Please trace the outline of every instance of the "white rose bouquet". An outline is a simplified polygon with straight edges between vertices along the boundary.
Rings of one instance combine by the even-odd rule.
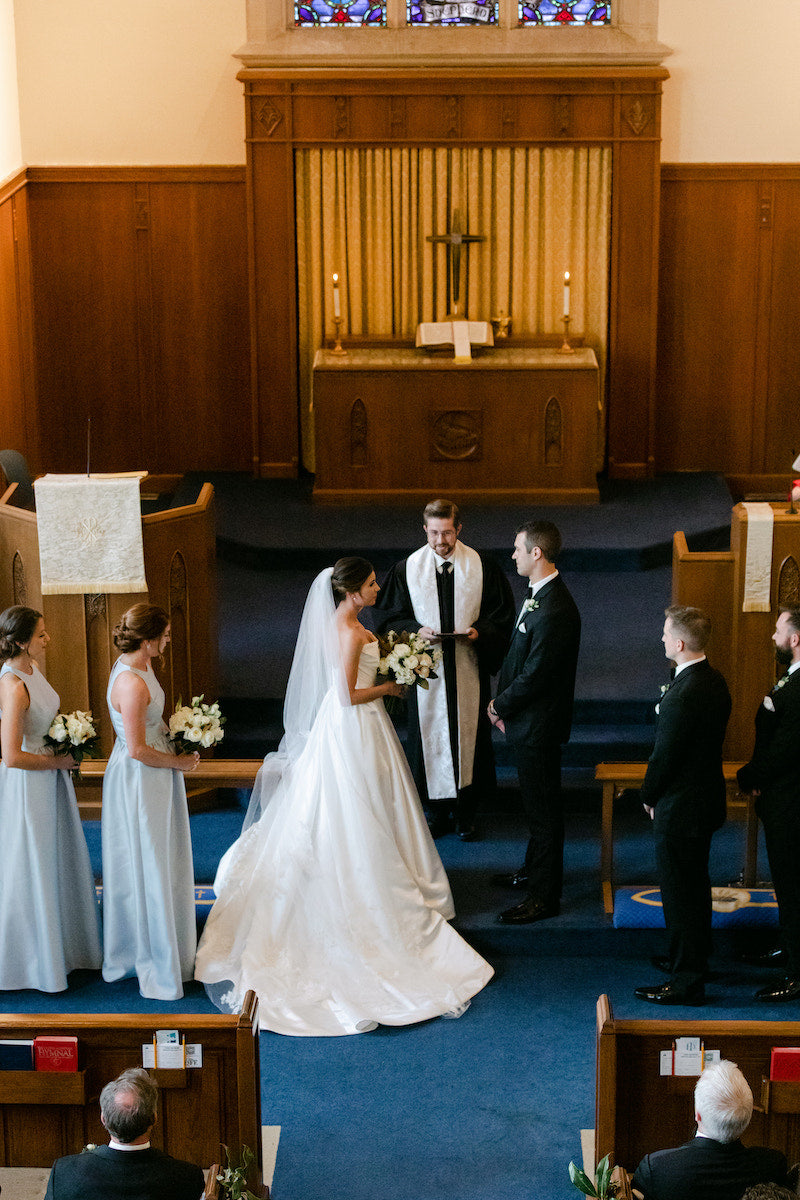
[[[221,715],[218,703],[208,704],[204,702],[204,694],[192,698],[191,705],[184,705],[179,698],[174,712],[169,719],[169,733],[178,753],[192,753],[200,748],[211,748],[221,741],[224,735],[223,726],[226,720]]]
[[[418,686],[427,690],[429,686],[429,680],[438,678],[435,668],[441,663],[442,654],[441,649],[432,647],[430,643],[417,632],[399,632],[391,631],[379,639],[380,656],[377,674],[388,677],[403,686]],[[388,697],[385,702],[390,711],[395,706],[390,703],[395,697]]]
[[[59,713],[54,719],[44,739],[45,746],[53,749],[54,755],[71,754],[78,765],[77,769],[72,772],[73,778],[78,778],[80,764],[84,758],[94,758],[98,749],[98,734],[95,728],[91,712],[76,711],[66,714]]]

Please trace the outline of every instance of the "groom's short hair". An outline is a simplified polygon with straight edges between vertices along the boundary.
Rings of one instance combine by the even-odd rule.
[[[458,506],[454,502],[444,499],[437,499],[428,503],[423,510],[423,522],[426,527],[430,519],[438,519],[447,520],[452,519],[454,527],[458,527],[460,523],[460,515]]]
[[[528,522],[517,529],[517,534],[524,533],[526,549],[530,552],[535,546],[540,549],[544,558],[550,563],[554,563],[561,549],[561,536],[557,527],[553,522],[546,520],[537,520]]]

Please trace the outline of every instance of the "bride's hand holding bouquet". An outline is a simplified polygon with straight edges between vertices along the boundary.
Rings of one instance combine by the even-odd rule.
[[[390,631],[379,639],[380,657],[377,674],[388,677],[402,689],[396,696],[403,699],[408,687],[417,686],[428,690],[429,680],[438,678],[436,671],[442,657],[441,649],[432,647],[431,643],[418,632]],[[395,699],[393,695],[387,698],[387,709],[394,706],[389,702]]]

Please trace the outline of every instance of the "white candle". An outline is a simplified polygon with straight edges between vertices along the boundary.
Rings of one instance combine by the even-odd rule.
[[[570,316],[570,272],[564,272],[564,305],[563,316]]]
[[[338,274],[333,274],[333,294],[334,316],[337,319],[341,317],[340,302],[339,279]]]

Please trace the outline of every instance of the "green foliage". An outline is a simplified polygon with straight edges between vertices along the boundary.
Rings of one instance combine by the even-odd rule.
[[[223,1144],[227,1161],[226,1169],[220,1171],[218,1178],[220,1185],[220,1200],[259,1200],[247,1187],[247,1178],[256,1160],[254,1152],[246,1145],[242,1147],[238,1162],[227,1146]]]
[[[569,1173],[571,1181],[576,1188],[585,1195],[596,1200],[612,1200],[617,1195],[618,1187],[611,1179],[613,1168],[610,1163],[610,1155],[607,1154],[598,1164],[594,1180],[591,1180],[583,1170],[576,1166],[574,1162],[569,1163]]]

